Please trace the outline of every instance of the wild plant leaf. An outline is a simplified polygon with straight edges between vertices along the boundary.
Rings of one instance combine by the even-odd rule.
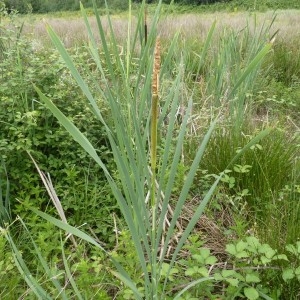
[[[226,277],[225,281],[230,284],[230,285],[234,287],[238,287],[239,283],[239,280],[235,278],[232,278]]]
[[[237,254],[237,250],[234,244],[227,244],[226,247],[226,252],[227,252],[232,255],[236,255]]]
[[[259,298],[259,294],[255,288],[253,287],[245,287],[243,291],[244,291],[244,293],[247,298],[247,299],[251,300],[255,300]]]
[[[246,274],[245,279],[246,282],[249,283],[257,283],[261,281],[261,279],[260,279],[258,274],[254,273],[248,273],[250,274]]]
[[[248,244],[247,250],[254,253],[257,253],[259,248],[260,248],[261,244],[257,238],[253,236],[249,236],[251,237],[247,237],[246,240]]]
[[[246,249],[248,245],[247,243],[243,241],[239,241],[236,245],[235,247],[236,247],[237,252],[241,252]]]
[[[276,255],[273,257],[273,261],[274,259],[281,260],[289,261],[289,260],[285,254],[278,254],[280,255]]]
[[[283,269],[282,277],[285,282],[289,281],[295,277],[295,274],[293,269],[285,269],[284,271]]]
[[[236,276],[237,272],[234,270],[222,270],[221,273],[224,278],[230,277],[232,276]]]
[[[213,264],[217,263],[218,259],[214,256],[209,256],[209,257],[205,259],[205,264],[210,265],[215,265]]]

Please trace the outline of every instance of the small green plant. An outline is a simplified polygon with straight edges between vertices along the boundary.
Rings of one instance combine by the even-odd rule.
[[[295,280],[299,280],[299,242],[294,245],[287,245],[287,254],[281,254],[269,245],[261,242],[253,235],[226,245],[226,259],[221,260],[211,253],[210,249],[206,248],[201,240],[199,235],[194,234],[189,237],[186,245],[183,248],[182,256],[170,270],[169,263],[163,263],[162,268],[161,279],[157,289],[161,289],[165,278],[168,277],[168,288],[169,292],[166,299],[174,299],[174,294],[179,286],[184,288],[177,299],[181,300],[186,299],[197,299],[201,298],[218,299],[235,299],[239,297],[250,300],[261,299],[276,299],[284,292],[279,283],[273,280],[278,277],[283,281],[288,282]],[[115,249],[114,257],[127,266],[127,271],[135,278],[140,291],[144,293],[143,285],[141,285],[140,279],[141,269],[136,269],[137,265],[133,265],[123,257],[132,257],[132,261],[138,262],[134,257],[134,249],[132,243],[124,242],[128,236],[129,232],[122,232],[120,236],[120,242],[119,247]],[[125,288],[118,293],[122,299],[134,299],[134,294],[128,289]],[[210,280],[202,280],[206,278]]]
[[[291,254],[293,263],[291,267],[289,268],[284,269],[283,272],[282,276],[283,280],[287,282],[292,280],[294,279],[300,282],[300,265],[299,267],[300,261],[300,243],[298,240],[295,245],[290,244],[286,245],[286,250]]]

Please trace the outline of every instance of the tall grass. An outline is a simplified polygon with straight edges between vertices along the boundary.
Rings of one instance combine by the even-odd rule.
[[[1,160],[0,171],[0,225],[3,226],[10,223],[11,221],[10,198],[10,183],[9,181],[7,172],[6,167],[3,160]]]
[[[94,8],[101,44],[101,52],[85,11],[81,5],[81,10],[89,39],[87,47],[99,73],[99,77],[90,77],[96,90],[94,94],[77,69],[63,44],[51,27],[47,26],[49,36],[87,99],[87,104],[105,128],[113,154],[117,169],[117,179],[112,175],[114,170],[109,170],[99,156],[99,152],[79,130],[37,86],[35,88],[40,98],[70,134],[94,160],[102,169],[117,201],[131,235],[142,276],[143,290],[138,289],[136,283],[125,270],[94,238],[79,230],[36,209],[31,209],[38,215],[59,227],[101,249],[112,262],[115,268],[111,272],[133,291],[135,299],[164,299],[167,293],[168,276],[182,248],[199,219],[222,177],[223,173],[218,176],[192,215],[186,226],[180,233],[178,241],[169,258],[168,251],[172,239],[177,232],[177,222],[183,209],[205,150],[219,117],[212,116],[212,121],[199,143],[171,214],[169,210],[178,167],[182,159],[182,151],[186,134],[190,127],[195,88],[190,91],[182,89],[182,85],[189,74],[185,67],[188,54],[183,49],[180,55],[175,55],[179,34],[175,35],[166,49],[160,49],[157,31],[158,23],[161,13],[161,1],[158,3],[147,32],[144,29],[145,19],[145,1],[142,6],[134,29],[131,25],[133,17],[129,0],[127,36],[123,44],[119,44],[108,13],[108,34],[105,31],[94,1]],[[239,89],[257,67],[263,57],[267,54],[271,47],[271,43],[266,43],[258,52],[236,79],[233,89]],[[29,271],[21,256],[16,255],[17,265],[31,287],[38,297],[51,298],[38,282],[29,275]],[[264,130],[248,142],[240,152],[229,159],[230,166],[247,150],[268,134],[270,130]],[[215,27],[213,25],[199,55],[196,77],[198,76],[202,65],[205,60]],[[214,279],[210,277],[205,277],[193,281],[175,295],[173,299],[179,299],[181,295],[191,287],[202,282]],[[105,101],[110,111],[110,117],[105,119],[97,103],[98,97]],[[61,292],[61,288],[47,268],[43,259],[39,258],[57,290],[56,296]],[[66,272],[78,298],[83,297],[77,289],[66,264]],[[158,82],[171,81],[168,91],[161,90]],[[186,108],[178,125],[177,112],[181,104]],[[9,233],[5,234],[13,249],[17,252]],[[162,276],[163,266],[168,261],[167,276]],[[172,65],[175,75],[170,78],[170,65]],[[222,69],[218,70],[225,76],[226,70]],[[164,60],[159,59],[164,50]]]

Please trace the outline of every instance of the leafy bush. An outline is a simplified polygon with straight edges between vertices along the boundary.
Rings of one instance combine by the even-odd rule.
[[[112,160],[106,136],[103,130],[103,126],[96,121],[91,111],[82,100],[82,95],[78,88],[74,87],[74,82],[69,73],[60,60],[54,50],[44,50],[40,52],[33,52],[29,41],[18,39],[15,45],[8,49],[5,58],[0,63],[3,74],[0,80],[1,84],[0,91],[2,108],[0,114],[1,129],[0,136],[0,152],[1,158],[4,162],[9,175],[11,208],[14,214],[25,214],[24,208],[15,199],[33,206],[47,207],[48,200],[42,187],[36,171],[27,153],[30,152],[43,171],[50,173],[59,196],[64,203],[66,213],[74,224],[80,224],[87,223],[94,228],[95,232],[103,234],[104,240],[108,241],[110,227],[101,213],[114,212],[118,213],[115,202],[103,181],[103,176],[96,165],[92,164],[85,152],[74,143],[51,114],[38,99],[32,84],[40,86],[45,94],[51,96],[60,109],[66,113],[72,115],[72,121],[93,141],[98,153],[110,168],[114,169],[114,164]],[[73,55],[79,67],[87,68],[83,58],[85,50],[81,49]],[[95,210],[99,212],[98,216],[90,217],[90,212]],[[104,108],[103,113],[108,110]]]

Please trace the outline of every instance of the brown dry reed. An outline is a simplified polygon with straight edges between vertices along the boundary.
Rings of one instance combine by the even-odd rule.
[[[214,21],[217,20],[216,37],[223,32],[224,28],[230,27],[240,32],[249,23],[252,27],[260,25],[264,22],[271,22],[274,13],[270,11],[263,13],[259,12],[255,13],[256,22],[250,22],[254,20],[254,14],[247,12],[220,12],[200,14],[190,13],[179,15],[176,14],[163,17],[159,22],[158,27],[158,31],[162,41],[171,39],[179,29],[186,39],[192,39],[201,43],[205,38]],[[86,33],[84,22],[79,18],[61,17],[63,18],[44,16],[46,23],[50,24],[63,41],[67,48],[72,46],[81,44],[88,41],[88,37]],[[279,29],[278,39],[290,42],[300,38],[300,15],[298,11],[294,10],[286,10],[282,11],[276,11],[277,16],[273,28],[274,32]],[[36,48],[48,47],[50,44],[49,38],[46,32],[44,23],[41,18],[35,17],[35,20],[29,19],[25,19],[23,34],[30,35]],[[127,38],[127,29],[128,21],[126,17],[122,16],[112,16],[112,24],[117,41],[121,43]],[[91,27],[96,37],[98,37],[95,17],[89,17]],[[107,19],[104,15],[102,18],[104,30],[108,30],[108,24]],[[133,17],[132,24],[133,28],[136,24],[136,19]],[[145,10],[145,25],[148,17]],[[147,26],[144,26],[145,31]]]

